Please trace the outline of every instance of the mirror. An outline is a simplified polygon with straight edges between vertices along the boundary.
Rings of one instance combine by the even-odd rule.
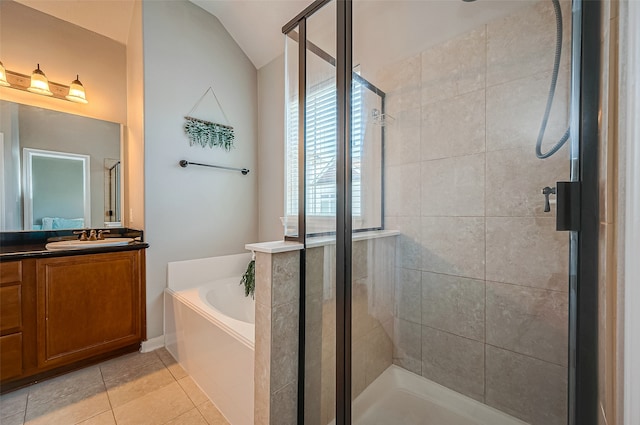
[[[0,161],[2,168],[0,175],[0,231],[47,230],[85,228],[120,227],[122,186],[120,153],[121,147],[121,128],[120,124],[0,100]]]

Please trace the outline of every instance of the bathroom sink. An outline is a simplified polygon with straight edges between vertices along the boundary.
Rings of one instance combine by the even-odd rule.
[[[104,247],[119,246],[127,245],[134,241],[130,238],[105,238],[107,239],[91,241],[69,240],[48,243],[45,247],[48,250],[59,250],[80,249]]]

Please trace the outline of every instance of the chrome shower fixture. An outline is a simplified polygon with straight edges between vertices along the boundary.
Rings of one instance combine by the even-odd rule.
[[[383,127],[388,125],[392,125],[395,121],[394,117],[390,115],[385,113],[381,113],[376,107],[372,111],[371,115],[373,119],[373,124],[378,125]]]

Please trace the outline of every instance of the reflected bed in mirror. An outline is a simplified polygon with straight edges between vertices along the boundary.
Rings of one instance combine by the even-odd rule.
[[[2,165],[0,193],[0,231],[47,230],[82,228],[120,227],[121,211],[122,178],[120,169],[121,131],[120,124],[0,100],[0,161]]]

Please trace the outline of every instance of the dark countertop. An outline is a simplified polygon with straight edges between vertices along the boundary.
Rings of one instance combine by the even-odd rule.
[[[136,238],[136,241],[128,245],[50,251],[45,248],[45,245],[50,242],[74,239],[78,239],[71,230],[53,231],[25,232],[4,232],[0,233],[0,262],[17,260],[29,258],[42,258],[92,254],[145,249],[149,247],[148,243],[143,242],[143,232],[138,230],[123,228],[111,229],[111,237],[127,237]]]

